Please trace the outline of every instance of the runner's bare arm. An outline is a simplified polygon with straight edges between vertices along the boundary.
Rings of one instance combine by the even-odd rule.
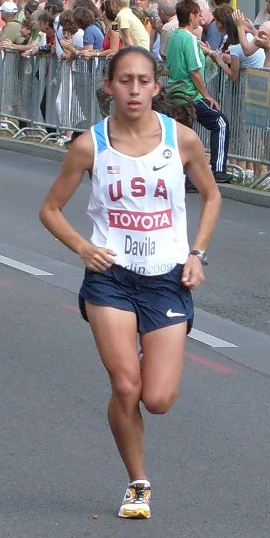
[[[88,131],[75,140],[69,150],[67,155],[64,160],[61,170],[46,197],[40,210],[39,216],[42,223],[53,235],[74,252],[80,255],[86,266],[93,270],[104,270],[112,265],[115,253],[108,249],[96,247],[92,245],[85,239],[71,226],[62,213],[63,209],[82,181],[84,172],[87,171],[91,174],[93,163],[94,151],[91,133]]]
[[[200,218],[197,233],[192,248],[198,250],[206,250],[216,224],[219,213],[221,202],[221,196],[206,158],[204,147],[196,133],[187,127],[182,126],[178,126],[178,141],[180,154],[188,176],[198,189],[202,199]],[[196,256],[190,256],[186,262],[183,274],[183,283],[194,290],[204,279],[201,263]]]

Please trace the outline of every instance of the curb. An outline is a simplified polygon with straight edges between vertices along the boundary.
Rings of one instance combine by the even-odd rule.
[[[219,183],[219,187],[222,197],[230,199],[247,204],[270,208],[270,193],[256,190],[245,187],[241,187],[236,185],[231,185],[227,184],[221,185]]]
[[[64,149],[53,148],[37,144],[2,138],[0,136],[0,149],[42,158],[59,162],[62,162],[66,153]],[[263,207],[270,208],[270,193],[233,185],[225,184],[219,184],[219,187],[222,197],[244,203]]]

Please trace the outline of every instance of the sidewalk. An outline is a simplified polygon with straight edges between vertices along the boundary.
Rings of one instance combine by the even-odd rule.
[[[4,149],[6,150],[39,157],[45,159],[62,162],[65,155],[65,150],[60,148],[54,148],[43,145],[9,139],[0,137],[0,149]],[[270,192],[264,192],[236,185],[223,184],[219,184],[219,187],[222,197],[249,204],[270,208]]]

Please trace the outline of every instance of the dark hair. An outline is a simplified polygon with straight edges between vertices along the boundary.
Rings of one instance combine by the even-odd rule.
[[[172,118],[176,121],[187,126],[191,128],[196,118],[196,112],[193,103],[192,99],[185,93],[179,89],[178,83],[173,83],[162,87],[158,95],[153,98],[152,103],[152,109],[160,113],[163,113]]]
[[[44,10],[48,10],[55,15],[56,14],[61,13],[64,9],[62,0],[47,0],[44,6]]]
[[[21,23],[21,26],[28,29],[30,31],[32,31],[32,22],[27,19],[23,19]]]
[[[84,30],[95,22],[96,18],[92,10],[82,7],[77,7],[77,8],[73,10],[73,18],[75,23],[78,27],[79,28]]]
[[[215,0],[215,4],[218,6],[220,6],[225,3],[230,4],[231,0]]]
[[[239,39],[238,30],[236,24],[235,24],[231,14],[230,14],[226,16],[224,23],[224,27],[227,33],[228,38],[227,36],[226,46],[232,45],[239,44],[240,40]]]
[[[54,28],[54,19],[51,14],[44,11],[41,11],[38,18],[38,22],[43,22],[43,23],[48,25],[50,28]]]
[[[110,82],[113,80],[115,71],[119,62],[121,58],[129,54],[139,54],[149,60],[153,68],[155,82],[158,80],[158,65],[154,56],[146,49],[142,47],[136,46],[128,46],[118,50],[118,52],[110,59],[108,67],[108,78]]]
[[[197,14],[200,12],[200,8],[198,4],[193,0],[185,0],[178,2],[176,5],[176,13],[179,25],[179,27],[182,27],[188,25],[190,21],[190,15],[193,14]]]
[[[59,23],[63,28],[64,32],[70,32],[72,36],[76,33],[78,28],[76,23],[75,23],[72,10],[65,10],[60,14],[59,19]]]
[[[90,9],[94,14],[96,19],[99,15],[99,10],[93,0],[75,0],[72,7],[73,11],[78,8],[85,8]]]
[[[100,8],[101,12],[104,12],[106,16],[109,21],[113,21],[116,19],[116,15],[112,9],[111,0],[104,0],[101,5]]]
[[[233,9],[229,4],[223,3],[223,4],[219,6],[216,8],[215,9],[212,14],[213,14],[214,19],[218,22],[225,28],[224,25],[226,17],[232,13],[233,13],[234,10]]]
[[[146,11],[141,8],[142,7],[132,6],[131,9],[133,13],[144,25],[148,17]]]
[[[37,10],[38,6],[38,2],[33,2],[33,1],[31,2],[27,2],[24,8],[24,13],[27,12],[31,15],[33,12]]]

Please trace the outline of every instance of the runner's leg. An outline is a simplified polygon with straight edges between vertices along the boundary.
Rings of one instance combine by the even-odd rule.
[[[186,338],[186,323],[181,323],[163,328],[141,335],[141,341],[143,352],[142,379],[142,401],[149,412],[160,414],[166,413],[170,408],[177,397],[183,368],[184,353]]]
[[[112,390],[112,394],[108,410],[109,423],[120,454],[128,473],[130,480],[146,478],[143,462],[143,423],[139,405],[141,397],[142,386],[140,368],[137,351],[137,322],[135,313],[108,307],[95,305],[85,302],[88,317],[102,361],[109,374]]]

